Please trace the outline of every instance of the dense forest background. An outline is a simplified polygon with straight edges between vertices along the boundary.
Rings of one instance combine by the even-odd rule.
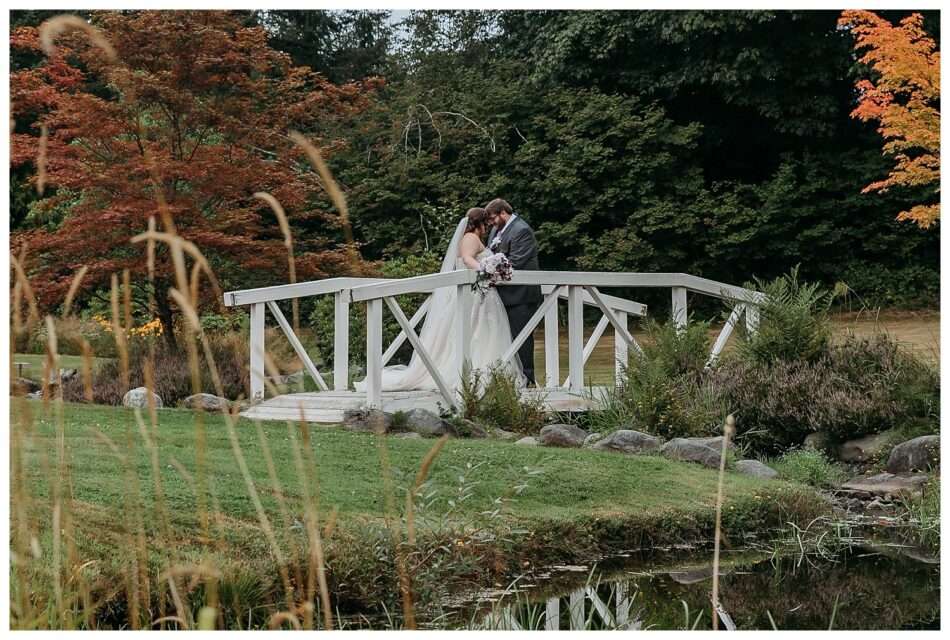
[[[869,74],[857,61],[852,36],[837,26],[837,11],[413,11],[396,21],[389,11],[240,11],[242,23],[266,27],[271,45],[339,85],[374,77],[368,107],[347,118],[314,123],[306,134],[339,141],[328,161],[344,189],[362,256],[373,261],[442,252],[455,222],[469,208],[503,196],[537,229],[543,269],[684,272],[733,283],[776,276],[800,263],[802,277],[827,283],[845,282],[869,306],[936,307],[939,287],[939,223],[927,230],[894,219],[898,212],[935,193],[908,189],[862,195],[862,187],[885,176],[890,165],[874,127],[852,119],[856,79]],[[11,229],[20,232],[49,222],[36,215],[38,197],[30,179],[36,168],[27,162],[11,169]],[[37,25],[54,12],[13,11],[12,26]],[[297,232],[342,238],[341,230],[304,220]],[[13,53],[13,70],[41,64],[41,57]],[[316,209],[333,209],[325,194],[315,191],[307,201]],[[939,14],[925,15],[927,31],[939,42]],[[905,13],[883,12],[893,22]]]

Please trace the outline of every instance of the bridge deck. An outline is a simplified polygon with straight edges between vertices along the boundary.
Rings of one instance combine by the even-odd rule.
[[[258,420],[289,420],[331,424],[342,422],[344,410],[363,408],[366,403],[366,393],[347,391],[323,391],[284,394],[267,399],[246,409],[241,415],[246,418]],[[543,396],[546,411],[586,411],[600,407],[599,398],[603,397],[606,387],[592,387],[587,394],[576,394],[564,389],[526,389],[522,391],[523,397]],[[407,411],[416,407],[438,412],[440,402],[445,407],[445,401],[437,391],[407,391],[403,392],[382,392],[382,409],[388,412]]]

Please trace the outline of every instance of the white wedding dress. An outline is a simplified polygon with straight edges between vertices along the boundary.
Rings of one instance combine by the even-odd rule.
[[[490,369],[500,368],[513,377],[520,388],[526,383],[517,353],[506,363],[501,362],[502,357],[512,344],[509,322],[502,300],[493,287],[486,292],[472,292],[471,327],[472,331],[470,367],[481,371],[483,380]],[[457,388],[460,381],[455,350],[455,322],[457,289],[453,286],[440,288],[434,292],[419,338],[448,388]],[[437,390],[437,385],[418,353],[413,353],[409,364],[384,367],[382,374],[382,391]],[[462,219],[457,228],[442,264],[441,272],[468,268],[459,256],[459,248],[468,220]],[[480,262],[493,253],[487,248],[475,256]],[[356,391],[365,391],[367,383],[363,380],[355,382]]]

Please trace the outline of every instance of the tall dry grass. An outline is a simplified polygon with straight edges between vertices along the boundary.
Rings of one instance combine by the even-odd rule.
[[[222,514],[210,475],[204,413],[199,409],[194,413],[195,461],[193,472],[163,450],[158,414],[152,394],[155,389],[155,352],[151,350],[143,364],[144,385],[149,391],[147,408],[128,410],[121,443],[94,427],[86,427],[122,470],[122,522],[116,524],[128,552],[118,585],[88,578],[86,570],[99,559],[80,557],[75,543],[78,514],[70,472],[70,451],[65,441],[66,411],[59,371],[58,330],[77,326],[67,322],[86,267],[77,271],[64,301],[62,317],[42,316],[27,273],[28,246],[24,244],[21,254],[10,258],[14,273],[12,319],[13,334],[29,333],[40,321],[46,325],[47,346],[43,369],[43,410],[54,417],[57,446],[50,452],[39,445],[35,406],[22,397],[13,397],[16,419],[11,426],[11,626],[20,629],[98,628],[101,609],[118,599],[125,604],[125,616],[110,622],[133,629],[212,629],[222,627],[225,618],[220,595],[223,573],[211,560],[222,535],[219,522]],[[328,583],[324,540],[335,532],[336,512],[320,505],[319,463],[306,421],[286,425],[306,521],[306,542],[279,539],[247,464],[247,455],[263,456],[283,526],[292,524],[291,510],[261,423],[255,423],[259,447],[249,454],[239,442],[237,410],[220,409],[232,452],[283,587],[283,607],[269,617],[270,628],[334,629],[334,604]],[[201,287],[210,286],[219,301],[222,293],[217,277],[200,248],[180,235],[161,189],[162,177],[146,148],[145,159],[154,188],[161,229],[151,215],[146,230],[131,239],[132,246],[144,244],[149,282],[155,282],[155,253],[160,244],[167,246],[173,267],[174,285],[166,292],[153,292],[148,307],[154,310],[154,295],[168,295],[183,313],[182,335],[193,393],[201,391],[203,363],[219,396],[225,394],[213,353],[196,311]],[[414,598],[407,560],[408,549],[415,545],[412,502],[446,440],[439,440],[423,460],[407,503],[408,524],[397,511],[385,437],[379,436],[379,452],[387,501],[386,520],[396,552],[404,626],[415,628]],[[195,494],[199,539],[210,552],[198,563],[186,561],[179,553],[181,532],[174,530],[161,467],[172,466]],[[68,30],[81,29],[112,65],[111,81],[130,92],[129,72],[104,33],[77,16],[56,16],[39,27],[45,54],[53,56],[55,37]],[[130,273],[127,269],[111,278],[110,316],[123,388],[129,388],[130,350],[126,335],[132,325]],[[353,238],[345,197],[323,161],[318,149],[298,132],[290,135],[311,161],[339,214],[354,268],[360,261]],[[290,282],[296,281],[292,231],[282,205],[269,193],[259,192],[253,196],[267,203],[276,215],[287,250]],[[50,483],[50,521],[36,520],[31,514],[43,513],[40,496],[31,491],[29,466],[33,457]],[[92,400],[93,349],[80,335],[83,350],[82,381],[85,399]],[[44,130],[37,159],[37,190],[45,189],[48,132]],[[51,534],[51,572],[43,572],[40,538]],[[157,546],[169,560],[165,567],[151,567],[149,549]],[[135,463],[140,446],[145,453],[151,478],[142,479]],[[278,374],[272,354],[263,354],[270,374]],[[154,499],[146,501],[142,482],[150,482]],[[299,313],[294,300],[293,325],[299,328]],[[268,392],[276,395],[279,391],[267,380]],[[202,606],[193,614],[197,593]],[[305,557],[304,567],[290,560]]]

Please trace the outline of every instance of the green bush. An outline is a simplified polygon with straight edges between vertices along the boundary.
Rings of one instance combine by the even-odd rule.
[[[309,328],[316,337],[316,352],[324,362],[332,362],[334,345],[334,300],[332,296],[322,296],[317,299],[309,316]],[[382,263],[380,269],[380,276],[387,278],[405,278],[438,272],[442,261],[435,253],[420,253],[392,259]],[[365,365],[366,329],[366,304],[359,303],[350,305],[349,316],[349,361],[358,365]],[[402,330],[387,308],[383,311],[383,336],[384,348],[388,347]],[[427,298],[424,294],[397,296],[397,301],[405,314],[410,319]],[[407,363],[412,351],[411,346],[406,340],[389,364]]]
[[[796,449],[787,452],[772,464],[783,479],[799,482],[821,488],[830,488],[845,480],[845,472],[828,458],[826,454],[816,450]]]
[[[749,288],[757,288],[767,296],[766,302],[759,307],[759,323],[757,331],[750,333],[742,324],[738,328],[738,338],[736,350],[739,357],[756,363],[767,364],[779,361],[815,361],[826,353],[830,343],[832,329],[828,314],[830,307],[836,296],[835,292],[822,289],[818,283],[801,283],[798,277],[798,266],[769,283],[757,279]],[[743,301],[733,300],[730,306],[734,307]]]
[[[708,435],[721,426],[726,410],[725,404],[702,384],[703,372],[710,348],[709,325],[690,318],[681,330],[673,322],[661,323],[651,320],[644,324],[647,334],[642,346],[643,354],[634,353],[617,389],[608,390],[602,399],[603,409],[588,418],[591,430],[606,433],[622,428],[631,428],[667,437]]]
[[[469,371],[463,378],[460,390],[464,417],[485,425],[527,435],[536,435],[546,421],[543,399],[538,394],[523,398],[513,375],[500,368],[493,368],[486,372],[479,370]]]

